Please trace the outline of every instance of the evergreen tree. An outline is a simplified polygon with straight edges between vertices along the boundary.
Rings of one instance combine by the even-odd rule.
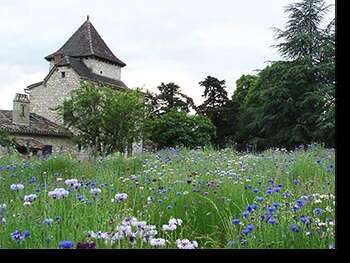
[[[206,116],[210,119],[217,129],[217,133],[215,138],[213,139],[213,143],[218,146],[222,147],[232,139],[235,128],[234,129],[235,121],[234,117],[235,107],[234,103],[229,100],[226,89],[225,84],[225,80],[220,80],[216,78],[211,76],[207,76],[204,81],[199,82],[200,86],[205,87],[203,97],[205,97],[205,101],[198,107],[198,112]]]
[[[148,100],[149,104],[153,109],[154,114],[158,116],[168,112],[174,108],[184,111],[188,113],[192,109],[196,109],[193,100],[188,96],[181,92],[181,88],[175,83],[172,82],[167,84],[161,83],[161,85],[157,87],[160,93],[156,95],[149,93],[147,95]]]

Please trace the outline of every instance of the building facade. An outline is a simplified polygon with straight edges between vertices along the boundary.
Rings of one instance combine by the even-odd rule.
[[[88,18],[62,47],[55,52],[45,57],[49,64],[49,71],[46,77],[41,81],[28,86],[25,90],[25,94],[17,94],[14,103],[14,108],[12,112],[4,111],[0,111],[0,130],[4,130],[16,136],[20,148],[22,144],[37,146],[48,149],[55,153],[77,153],[77,148],[71,142],[72,133],[62,128],[63,120],[53,109],[62,104],[65,99],[69,98],[73,90],[78,88],[82,81],[90,81],[94,83],[96,87],[108,85],[114,89],[121,91],[130,89],[121,81],[121,70],[126,64],[116,57],[106,44]],[[51,128],[62,131],[65,130],[64,135],[63,133],[45,132],[45,125],[43,126],[41,122],[49,123]],[[142,144],[138,143],[133,145],[133,151],[142,151]],[[23,113],[25,117],[19,117],[18,112]],[[32,128],[37,126],[37,130]]]

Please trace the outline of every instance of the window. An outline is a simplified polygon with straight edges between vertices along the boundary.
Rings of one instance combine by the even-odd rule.
[[[21,108],[21,117],[25,117],[25,107],[22,103]]]
[[[67,72],[61,72],[61,78],[65,78],[66,74],[65,73]]]

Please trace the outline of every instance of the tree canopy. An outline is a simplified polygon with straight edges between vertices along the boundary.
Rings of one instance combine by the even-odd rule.
[[[63,116],[65,126],[72,129],[75,134],[75,139],[78,144],[91,148],[95,154],[102,155],[106,155],[116,151],[124,153],[129,145],[134,142],[141,140],[143,136],[145,119],[147,114],[147,109],[139,91],[135,90],[131,91],[117,91],[112,89],[107,86],[103,87],[96,87],[93,83],[84,81],[79,88],[73,91],[71,98],[64,101],[63,105],[56,109]]]

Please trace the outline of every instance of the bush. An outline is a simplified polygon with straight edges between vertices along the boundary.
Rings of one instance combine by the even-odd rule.
[[[150,139],[158,144],[159,148],[166,147],[183,146],[193,148],[209,144],[213,136],[215,136],[215,127],[207,117],[200,115],[189,115],[184,112],[173,109],[160,117],[150,121],[149,128]]]

